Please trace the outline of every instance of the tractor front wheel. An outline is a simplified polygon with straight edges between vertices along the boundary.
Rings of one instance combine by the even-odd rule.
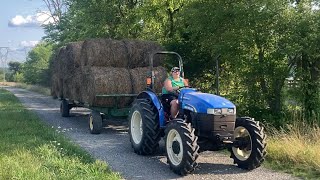
[[[136,99],[130,111],[130,115],[128,116],[129,120],[129,129],[130,141],[135,153],[142,155],[149,155],[154,153],[158,150],[160,138],[160,132],[159,120],[156,107],[154,105],[149,99]]]
[[[231,153],[230,157],[234,159],[234,163],[238,165],[239,168],[250,170],[254,169],[260,166],[264,159],[266,155],[266,136],[264,132],[264,127],[260,125],[259,121],[255,121],[251,118],[237,118],[235,128],[234,135],[235,145],[230,149]]]
[[[165,131],[165,143],[166,151],[168,162],[170,166],[174,173],[181,175],[185,175],[194,171],[197,165],[196,161],[198,157],[198,153],[199,147],[197,143],[197,137],[194,133],[195,130],[192,128],[190,123],[186,123],[181,119],[177,119],[170,122],[167,127]]]

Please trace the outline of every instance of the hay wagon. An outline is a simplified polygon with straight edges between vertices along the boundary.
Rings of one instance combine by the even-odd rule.
[[[102,129],[105,125],[107,121],[107,119],[116,118],[122,118],[128,116],[131,105],[123,106],[118,107],[119,102],[124,98],[128,98],[133,99],[139,94],[99,94],[95,97],[99,99],[102,98],[110,98],[114,99],[115,104],[112,107],[108,106],[92,106],[88,103],[85,103],[65,98],[61,100],[60,108],[60,112],[63,118],[64,117],[69,117],[70,115],[70,111],[72,108],[81,107],[87,108],[91,111],[88,116],[88,118],[89,130],[91,134],[100,134],[100,133]]]
[[[149,62],[151,53],[157,51],[163,51],[162,47],[156,43],[151,41],[129,40],[95,39],[89,39],[85,41],[70,43],[59,49],[52,58],[52,78],[51,95],[62,100],[60,107],[61,113],[63,117],[69,116],[71,109],[77,107],[83,107],[91,109],[91,113],[89,116],[90,133],[100,133],[101,128],[105,119],[109,117],[123,117],[128,115],[129,107],[139,92],[143,91],[146,87],[146,77],[150,75],[150,71]],[[154,57],[153,71],[156,78],[155,87],[155,92],[160,92],[162,87],[162,83],[167,76],[167,72],[164,67],[164,59],[161,57]]]

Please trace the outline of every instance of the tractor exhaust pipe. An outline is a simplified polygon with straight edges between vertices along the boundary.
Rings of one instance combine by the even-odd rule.
[[[219,90],[219,60],[221,56],[220,53],[216,58],[216,84],[215,82],[216,86],[216,94],[219,95],[220,95]]]

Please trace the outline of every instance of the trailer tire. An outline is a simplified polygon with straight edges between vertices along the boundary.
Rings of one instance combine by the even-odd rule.
[[[199,155],[198,156],[199,147],[197,143],[198,138],[195,134],[195,129],[191,127],[191,124],[185,122],[181,119],[175,119],[168,124],[165,130],[165,146],[166,150],[167,160],[170,166],[170,169],[175,173],[183,176],[194,171],[197,165],[196,161]]]
[[[70,108],[69,103],[66,99],[64,99],[61,101],[60,108],[60,112],[62,117],[69,117],[70,115],[70,110],[69,106]]]
[[[151,100],[147,99],[136,99],[133,104],[128,117],[129,123],[129,131],[130,141],[135,153],[141,155],[148,155],[153,154],[159,149],[160,133],[159,118],[157,112],[157,110]]]
[[[91,134],[100,134],[102,129],[102,118],[100,114],[100,112],[92,111],[89,115],[88,122],[89,126],[89,130]]]
[[[266,145],[267,147],[266,139],[266,135],[264,132],[264,127],[260,125],[259,121],[254,121],[252,118],[247,117],[243,118],[237,118],[236,121],[234,135],[234,139],[238,138],[247,139],[247,142],[240,147],[231,147],[229,150],[232,152],[230,157],[234,159],[234,164],[237,164],[239,168],[244,169],[251,170],[257,168],[261,165],[265,158],[266,154]]]

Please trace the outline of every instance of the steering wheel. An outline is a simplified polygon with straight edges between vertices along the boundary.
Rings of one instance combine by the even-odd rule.
[[[190,88],[190,86],[183,86],[179,87],[177,90],[173,90],[178,94],[179,94],[182,88]]]

